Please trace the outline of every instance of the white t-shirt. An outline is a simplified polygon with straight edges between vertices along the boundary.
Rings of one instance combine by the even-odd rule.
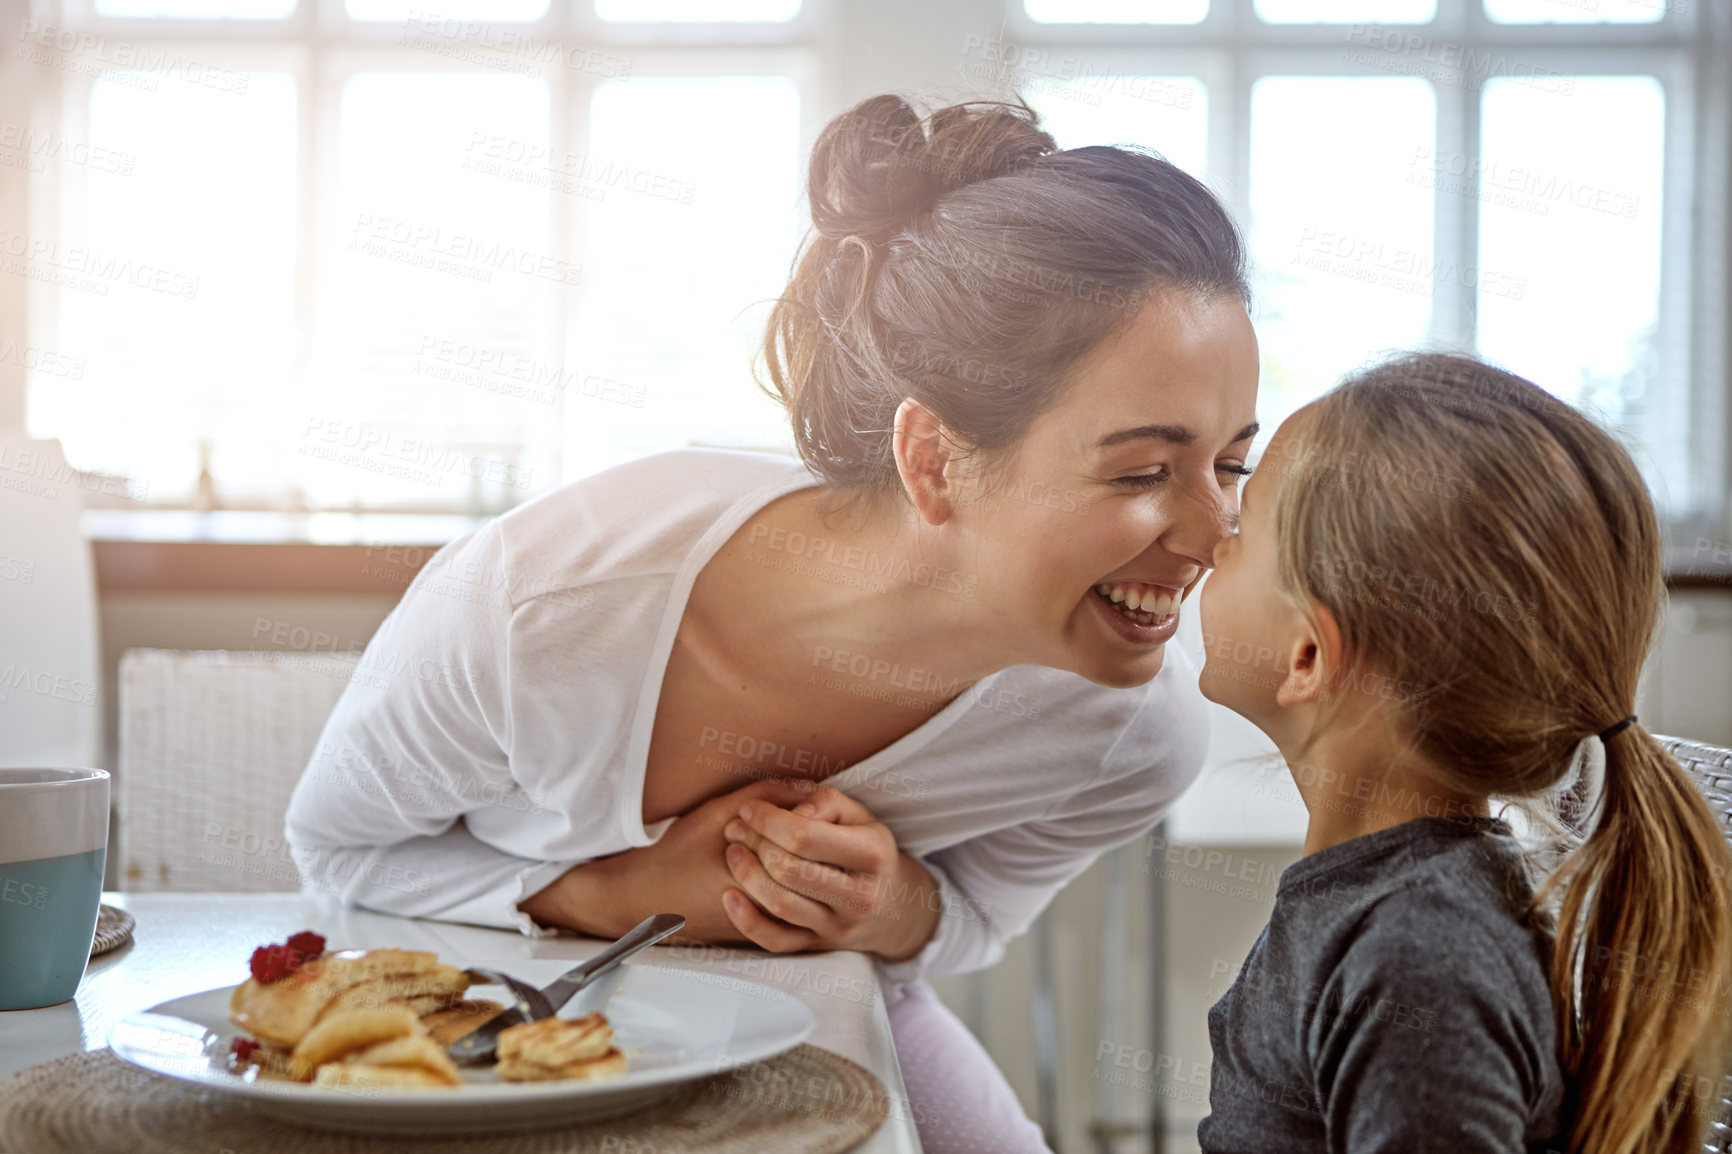
[[[575,864],[655,842],[674,819],[644,825],[641,787],[662,677],[693,583],[702,566],[745,521],[775,498],[820,482],[794,458],[720,450],[685,450],[643,458],[549,491],[449,543],[430,560],[368,644],[289,803],[285,829],[306,889],[388,912],[552,934],[515,907]],[[1065,671],[1019,664],[981,679],[903,738],[826,780],[870,809],[940,882],[943,904],[935,937],[918,956],[884,969],[892,983],[989,967],[1062,886],[1105,850],[1144,833],[1200,771],[1209,733],[1194,664],[1171,645],[1159,674],[1144,686],[1114,690]],[[838,552],[819,566],[830,580],[956,580],[955,574],[884,572],[878,558]],[[919,671],[868,669],[833,655],[817,658],[814,677],[852,668],[851,683],[896,693],[920,679]],[[724,761],[794,766],[802,755],[718,732],[711,750]],[[800,563],[785,541],[772,563]]]

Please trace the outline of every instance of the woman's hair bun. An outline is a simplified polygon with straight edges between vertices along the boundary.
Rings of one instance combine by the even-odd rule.
[[[1037,114],[1023,101],[982,100],[950,105],[923,117],[902,97],[886,93],[863,100],[825,126],[813,148],[808,177],[808,190],[814,226],[822,236],[835,240],[853,234],[878,244],[914,217],[932,208],[947,191],[1011,172],[1020,165],[1058,149],[1052,136],[1037,126]]]
[[[1203,300],[1220,294],[1247,300],[1243,247],[1231,215],[1205,185],[1147,149],[1100,146],[1060,150],[1022,96],[967,101],[918,114],[907,98],[891,93],[865,99],[826,124],[813,146],[807,187],[814,228],[803,240],[787,285],[772,307],[762,342],[763,390],[786,407],[799,453],[814,473],[837,491],[902,492],[895,450],[895,415],[904,400],[918,401],[982,462],[996,461],[1061,394],[1081,356],[1134,317],[1149,294],[1173,288]]]

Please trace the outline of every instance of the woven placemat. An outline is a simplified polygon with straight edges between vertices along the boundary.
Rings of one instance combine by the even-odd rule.
[[[92,957],[105,953],[116,948],[130,940],[135,924],[133,916],[125,911],[102,903],[99,907],[99,913],[90,953]]]
[[[874,1074],[838,1055],[806,1044],[771,1059],[695,1082],[638,1113],[560,1129],[498,1136],[398,1137],[316,1130],[254,1113],[239,1096],[152,1073],[127,1064],[107,1049],[82,1052],[39,1064],[0,1081],[0,1151],[34,1154],[213,1154],[224,1149],[275,1154],[589,1154],[636,1151],[663,1154],[840,1154],[872,1135],[888,1114],[887,1092]]]

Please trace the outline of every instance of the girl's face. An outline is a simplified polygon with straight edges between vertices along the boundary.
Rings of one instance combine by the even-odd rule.
[[[1285,677],[1295,643],[1305,629],[1304,616],[1276,590],[1276,542],[1272,509],[1281,479],[1283,454],[1298,415],[1283,423],[1266,448],[1255,476],[1244,487],[1237,532],[1220,540],[1213,550],[1213,572],[1198,598],[1206,661],[1199,680],[1203,694],[1210,700],[1234,710],[1269,733],[1280,717],[1275,693]]]
[[[1259,371],[1258,346],[1243,304],[1232,295],[1204,299],[1169,291],[1148,299],[1128,325],[1085,355],[1060,403],[1033,422],[998,485],[982,497],[963,564],[977,568],[982,606],[1000,620],[1015,661],[1068,669],[1099,684],[1124,688],[1145,683],[1161,670],[1165,644],[1177,629],[1180,603],[1195,585],[1238,517],[1238,485],[1256,426],[1254,413]]]

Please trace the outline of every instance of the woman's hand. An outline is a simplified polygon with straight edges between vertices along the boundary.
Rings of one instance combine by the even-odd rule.
[[[899,850],[893,833],[861,804],[833,787],[824,786],[792,806],[765,798],[747,799],[735,805],[736,820],[726,823],[727,867],[740,888],[724,892],[721,899],[733,926],[749,940],[772,952],[838,948],[871,951],[894,963],[915,956],[930,940],[939,922],[939,885],[918,861]]]
[[[612,938],[620,936],[644,918],[663,911],[685,916],[687,926],[671,941],[719,944],[744,942],[745,938],[723,909],[720,895],[734,885],[723,855],[726,844],[720,831],[737,815],[742,804],[791,805],[813,796],[811,783],[769,777],[713,799],[676,818],[657,842],[575,866],[518,907],[542,924],[567,927],[592,936]]]

